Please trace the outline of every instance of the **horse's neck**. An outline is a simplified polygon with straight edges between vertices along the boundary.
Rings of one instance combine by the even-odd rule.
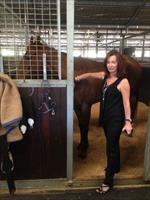
[[[103,70],[102,63],[92,60],[85,58],[75,58],[74,56],[74,75],[77,76],[77,75],[89,72],[94,72],[101,71]],[[63,52],[61,52],[61,69],[62,79],[66,79],[67,75],[67,54]],[[52,67],[55,72],[58,71],[58,51],[56,49],[52,48],[51,47],[50,51],[52,55],[51,57],[53,61],[53,59],[55,60],[51,63],[55,62],[56,59],[57,61],[57,65],[56,63],[52,65]]]
[[[89,59],[85,58],[75,58],[74,62],[74,66],[75,76],[81,74],[91,72],[103,71],[103,64],[99,62]]]

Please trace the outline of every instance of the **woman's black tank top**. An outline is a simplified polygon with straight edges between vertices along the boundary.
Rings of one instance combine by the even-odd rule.
[[[123,122],[125,117],[124,110],[122,95],[120,91],[118,90],[117,86],[124,77],[123,78],[119,78],[114,82],[108,86],[106,84],[106,79],[104,79],[104,83],[102,91],[100,98],[100,102],[101,102],[100,106],[100,110],[99,125],[103,125],[105,123],[111,123],[116,121],[117,122]]]

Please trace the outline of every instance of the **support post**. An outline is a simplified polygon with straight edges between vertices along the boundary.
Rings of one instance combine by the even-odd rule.
[[[73,158],[73,100],[74,76],[74,67],[73,48],[74,30],[74,0],[70,0],[72,1],[67,1],[67,178],[70,183],[72,180]]]
[[[144,180],[146,181],[150,181],[150,106],[149,106],[148,121],[147,135],[145,147],[145,151],[144,164]]]

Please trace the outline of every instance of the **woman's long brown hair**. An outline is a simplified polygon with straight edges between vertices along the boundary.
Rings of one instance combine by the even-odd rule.
[[[104,61],[104,66],[105,72],[107,77],[109,77],[109,73],[110,74],[107,68],[107,64],[108,58],[114,55],[115,57],[116,55],[117,64],[118,62],[117,69],[117,76],[118,78],[123,77],[126,75],[126,69],[124,59],[122,55],[117,51],[115,50],[111,50],[113,51],[108,52]]]

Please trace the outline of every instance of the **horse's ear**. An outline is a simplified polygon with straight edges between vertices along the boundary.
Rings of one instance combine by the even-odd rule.
[[[40,35],[37,35],[36,39],[36,43],[39,44],[41,44],[41,39]]]
[[[32,35],[30,39],[30,42],[31,46],[34,42],[33,43],[34,39]]]

